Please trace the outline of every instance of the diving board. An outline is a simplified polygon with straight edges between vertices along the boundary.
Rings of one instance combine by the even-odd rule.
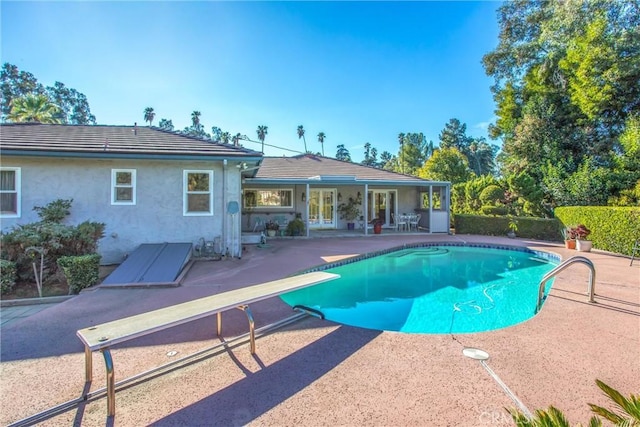
[[[263,300],[289,292],[318,284],[339,278],[339,275],[325,272],[312,272],[238,289],[132,316],[78,330],[77,335],[85,346],[85,375],[87,384],[92,380],[92,352],[99,351],[103,353],[107,374],[107,408],[108,416],[115,415],[115,378],[113,362],[110,351],[112,346],[143,336],[216,314],[217,318],[217,335],[221,335],[221,313],[233,308],[243,309],[249,319],[250,349],[251,354],[255,354],[255,332],[253,316],[248,305]]]

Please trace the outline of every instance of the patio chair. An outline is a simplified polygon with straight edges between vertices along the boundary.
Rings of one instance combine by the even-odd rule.
[[[254,232],[266,229],[265,228],[265,221],[264,219],[260,217],[256,217],[253,229],[253,233]]]
[[[415,214],[411,216],[409,220],[409,229],[411,230],[415,229],[415,231],[418,231],[418,225],[421,215],[422,214]]]
[[[395,225],[396,231],[399,231],[406,230],[408,225],[407,219],[407,215],[396,215],[392,212],[392,217]]]

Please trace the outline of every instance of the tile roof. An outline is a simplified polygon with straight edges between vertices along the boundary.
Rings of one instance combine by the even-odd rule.
[[[0,124],[0,149],[3,155],[40,155],[106,158],[112,157],[201,159],[230,157],[253,158],[257,160],[262,157],[262,153],[241,147],[214,142],[146,126],[67,125],[25,123],[23,124]]]
[[[418,184],[422,183],[427,184],[431,182],[414,176],[406,175],[385,170],[311,154],[288,157],[264,157],[260,167],[252,181],[256,183],[263,180],[303,181],[307,180],[313,182],[319,180],[346,183],[356,180],[358,182],[385,182]]]

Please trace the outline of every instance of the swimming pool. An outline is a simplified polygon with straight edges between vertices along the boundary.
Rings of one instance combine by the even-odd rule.
[[[559,263],[559,257],[550,254],[519,248],[449,245],[408,247],[323,270],[341,275],[340,279],[283,295],[282,299],[291,306],[301,305],[322,312],[327,320],[370,329],[417,333],[445,334],[482,332],[508,327],[525,321],[534,316],[537,301],[538,285],[543,276]],[[546,292],[550,289],[553,281],[548,281]]]

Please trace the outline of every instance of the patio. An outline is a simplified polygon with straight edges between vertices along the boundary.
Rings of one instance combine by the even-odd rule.
[[[577,265],[559,274],[540,314],[528,321],[510,328],[480,334],[454,335],[415,335],[359,329],[309,317],[259,339],[257,355],[251,357],[245,343],[218,352],[178,370],[139,381],[117,392],[117,415],[106,425],[372,425],[461,426],[510,425],[511,419],[504,409],[516,404],[479,362],[462,356],[463,347],[477,347],[490,353],[487,364],[530,411],[552,405],[564,411],[570,423],[586,422],[590,416],[588,402],[611,407],[594,382],[597,377],[627,396],[640,390],[640,367],[637,356],[640,345],[640,262],[630,266],[628,258],[595,251],[584,255],[594,262],[597,272],[595,305],[586,302],[588,270]],[[79,328],[240,287],[271,280],[340,258],[416,242],[483,242],[526,246],[559,254],[565,259],[576,254],[560,245],[544,242],[473,236],[430,235],[423,233],[387,233],[349,238],[270,239],[266,247],[248,246],[241,259],[195,263],[178,289],[95,289],[2,328],[1,343],[1,422],[3,426],[79,396],[84,385],[84,347],[74,334]],[[216,343],[214,319],[204,319],[113,349],[120,380],[167,362],[172,357],[194,353]],[[105,400],[100,398],[48,420],[41,425],[105,425]],[[252,305],[257,328],[292,315],[292,309],[276,298]],[[246,332],[244,313],[232,311],[224,315],[226,338]],[[93,390],[105,385],[102,364],[95,364]]]

